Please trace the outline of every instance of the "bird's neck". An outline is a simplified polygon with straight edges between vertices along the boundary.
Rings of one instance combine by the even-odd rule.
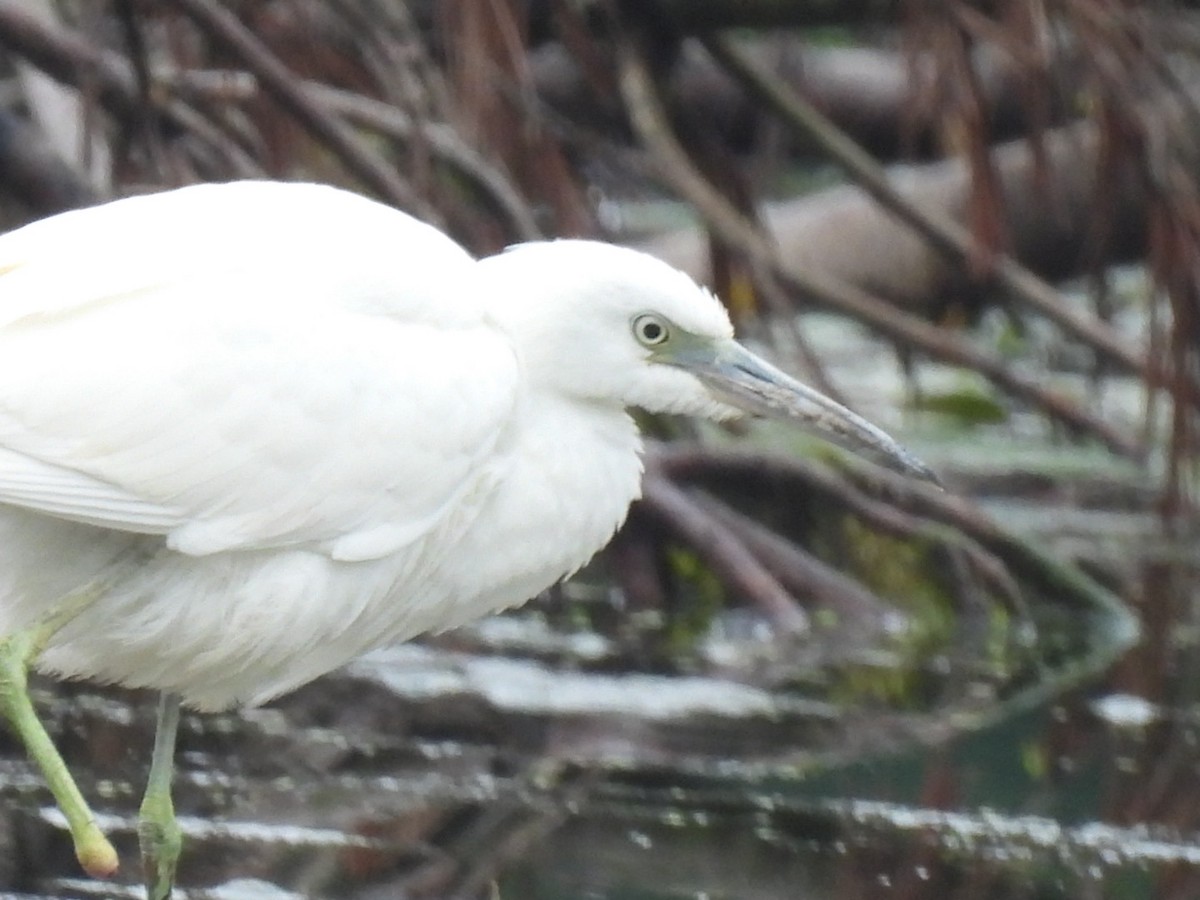
[[[517,464],[525,470],[513,483],[537,485],[554,518],[568,524],[580,547],[580,557],[571,568],[577,568],[606,543],[624,520],[630,504],[640,496],[642,443],[635,422],[625,410],[613,404],[557,399],[531,402],[518,439],[522,450],[516,454]]]

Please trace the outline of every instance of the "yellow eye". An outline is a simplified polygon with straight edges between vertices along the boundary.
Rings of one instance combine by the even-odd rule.
[[[668,323],[659,316],[652,314],[641,314],[634,318],[632,324],[632,329],[636,340],[644,346],[649,347],[660,345],[667,341],[670,335]]]

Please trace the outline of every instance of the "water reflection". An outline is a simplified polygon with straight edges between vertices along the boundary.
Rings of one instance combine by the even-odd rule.
[[[180,881],[222,897],[492,897],[538,900],[680,900],[690,898],[1190,897],[1200,895],[1200,811],[1195,598],[1200,595],[1200,566],[1173,550],[1128,569],[1106,554],[1079,560],[1138,608],[1144,639],[1099,683],[1093,676],[1129,637],[1128,623],[1097,593],[1057,594],[1030,608],[1037,633],[997,643],[998,625],[1016,620],[983,616],[901,672],[905,691],[880,690],[868,675],[903,657],[892,650],[841,652],[841,669],[769,685],[738,680],[720,665],[686,675],[628,669],[619,634],[547,626],[565,605],[608,602],[585,584],[579,595],[430,643],[388,652],[259,711],[184,719],[178,803],[189,842]],[[150,737],[149,699],[121,692],[46,685],[38,698],[89,796],[97,798],[125,859],[134,859],[133,813]],[[80,879],[41,787],[6,734],[0,738],[4,807],[0,883],[12,895],[137,896]],[[735,623],[720,633],[721,641],[759,641],[761,632]]]

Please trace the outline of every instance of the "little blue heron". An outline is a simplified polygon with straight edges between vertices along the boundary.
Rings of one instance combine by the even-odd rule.
[[[610,539],[640,491],[640,438],[628,407],[722,419],[748,412],[788,419],[921,479],[933,476],[885,433],[742,348],[720,303],[683,274],[644,253],[579,239],[529,243],[477,261],[443,233],[400,212],[342,190],[310,184],[239,182],[193,186],[57,215],[0,237],[0,706],[40,767],[68,821],[80,861],[91,874],[111,874],[118,862],[32,708],[26,688],[26,669],[162,691],[155,744],[139,829],[148,892],[157,899],[169,895],[181,841],[169,793],[180,702],[202,711],[259,703],[297,687],[369,650],[519,604],[579,568]]]

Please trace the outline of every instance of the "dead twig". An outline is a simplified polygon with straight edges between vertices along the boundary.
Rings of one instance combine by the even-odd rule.
[[[471,148],[451,126],[441,123],[417,121],[396,107],[369,97],[338,89],[317,82],[305,81],[301,85],[309,95],[346,120],[402,141],[410,141],[419,136],[440,160],[472,183],[505,215],[515,236],[523,240],[537,240],[544,236],[529,205],[507,175]]]
[[[648,68],[633,39],[627,36],[619,45],[619,82],[635,131],[656,158],[660,174],[689,202],[720,237],[752,260],[774,272],[783,283],[813,299],[869,325],[902,345],[921,351],[932,358],[974,370],[1010,394],[1031,403],[1075,432],[1091,435],[1120,455],[1140,459],[1144,452],[1142,446],[1064,396],[1009,368],[1000,360],[933,325],[901,312],[861,289],[808,272],[798,271],[779,255],[766,237],[753,226],[702,176],[675,137]]]
[[[158,108],[153,99],[154,82],[150,61],[150,52],[144,31],[142,20],[132,0],[118,0],[115,7],[117,20],[123,33],[128,52],[128,59],[135,77],[138,93],[137,114],[130,131],[140,139],[146,150],[147,156],[158,176],[166,178],[170,170],[166,150],[161,139],[162,131],[158,118]]]
[[[695,502],[738,537],[768,571],[807,607],[829,609],[837,613],[839,623],[849,622],[881,627],[885,619],[902,615],[893,606],[873,593],[857,581],[807,552],[800,546],[710,495],[696,495]]]
[[[25,59],[61,83],[89,91],[106,111],[124,122],[135,123],[142,120],[140,108],[142,99],[132,67],[117,55],[97,47],[77,34],[42,22],[25,12],[6,4],[0,6],[0,46]],[[176,99],[162,103],[159,109],[161,120],[183,133],[192,135],[210,150],[225,160],[236,174],[246,177],[261,175],[262,169],[253,159],[190,106]]]
[[[644,480],[641,509],[694,548],[712,568],[715,574],[735,592],[761,608],[782,634],[802,634],[808,632],[810,627],[807,615],[800,608],[793,597],[742,542],[683,490],[652,471],[648,471]]]
[[[924,237],[937,251],[957,263],[968,266],[981,259],[989,259],[990,274],[1016,298],[1122,368],[1152,382],[1152,372],[1145,359],[1128,348],[1114,331],[1102,321],[1079,314],[1059,292],[1005,253],[984,247],[966,228],[943,214],[921,208],[894,188],[880,164],[814,106],[736,48],[729,39],[708,34],[701,39],[712,56],[752,94],[776,112],[785,123],[820,146],[872,198]]]
[[[799,459],[776,456],[759,452],[653,444],[647,446],[647,465],[657,467],[671,479],[717,484],[737,476],[778,485],[783,488],[792,483],[810,503],[815,492],[824,498],[823,504],[854,516],[879,533],[905,541],[919,540],[933,547],[954,547],[953,551],[968,566],[975,577],[1020,617],[1028,617],[1028,609],[1021,588],[991,543],[1003,534],[968,502],[936,488],[925,489],[909,484],[906,478],[872,468],[870,475],[849,469],[852,480],[861,483],[876,476],[892,490],[904,491],[904,503],[880,501],[832,472]]]
[[[617,580],[624,595],[627,607],[634,612],[666,609],[668,601],[667,591],[659,572],[657,549],[653,531],[641,526],[641,519],[636,513],[632,513],[626,523],[617,533],[605,552]],[[636,617],[627,617],[626,621],[636,620]]]
[[[297,77],[232,13],[210,0],[171,0],[179,9],[213,40],[233,52],[278,102],[336,155],[346,167],[386,201],[409,211],[434,224],[441,224],[441,215],[383,160],[373,152],[338,118],[317,102],[305,91]]]

